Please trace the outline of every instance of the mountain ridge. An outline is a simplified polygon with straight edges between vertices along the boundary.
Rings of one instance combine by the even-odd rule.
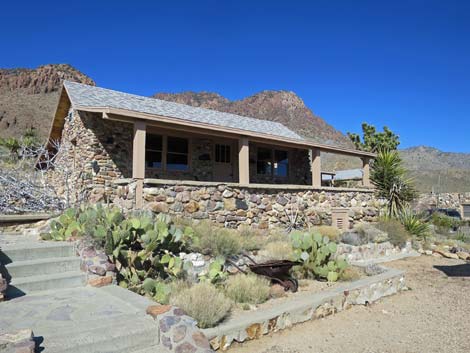
[[[0,137],[20,137],[27,128],[35,128],[42,139],[47,137],[59,96],[59,89],[64,79],[87,84],[95,85],[95,81],[69,64],[48,64],[34,68],[0,69]],[[313,141],[353,148],[350,139],[306,106],[303,100],[292,91],[277,90],[264,90],[247,97],[236,100],[230,100],[217,93],[207,92],[155,93],[152,97],[185,104],[268,120],[280,122],[299,134]],[[420,191],[427,192],[437,188],[442,191],[457,192],[470,191],[470,153],[444,152],[430,146],[417,146],[399,150],[411,177],[418,180],[417,186]],[[360,167],[360,160],[327,154],[323,164],[324,170],[356,168]]]

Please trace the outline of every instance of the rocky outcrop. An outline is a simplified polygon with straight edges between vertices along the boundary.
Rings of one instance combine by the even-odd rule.
[[[36,129],[40,138],[45,139],[49,131],[59,97],[59,89],[64,80],[79,82],[91,85],[95,85],[93,80],[71,66],[66,64],[59,64],[57,65],[47,65],[41,66],[35,69],[0,69],[0,137],[20,137],[24,133],[26,129],[32,128]]]

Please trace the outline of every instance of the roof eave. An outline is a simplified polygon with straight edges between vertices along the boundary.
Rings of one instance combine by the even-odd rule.
[[[180,125],[227,133],[238,136],[243,136],[275,142],[287,143],[298,147],[310,149],[311,148],[316,148],[322,151],[364,158],[375,158],[377,154],[369,152],[322,144],[315,143],[307,140],[303,140],[261,133],[229,127],[222,127],[218,125],[190,121],[183,119],[167,116],[146,113],[118,108],[108,107],[101,107],[79,106],[74,105],[74,109],[84,111],[102,113],[109,118],[110,115],[115,115],[128,117],[136,119],[140,119]]]

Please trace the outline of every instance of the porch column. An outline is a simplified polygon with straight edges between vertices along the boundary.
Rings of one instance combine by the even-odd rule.
[[[239,150],[238,155],[239,161],[238,165],[239,169],[239,183],[244,185],[248,185],[250,181],[249,174],[249,141],[247,137],[240,137],[238,144]]]
[[[133,158],[132,163],[133,167],[132,172],[132,176],[136,181],[135,200],[135,204],[137,209],[141,209],[143,205],[143,183],[145,176],[145,152],[146,130],[146,126],[145,122],[137,119],[134,123],[133,148]]]
[[[321,186],[321,163],[320,150],[318,149],[312,149],[312,163],[311,167],[312,175],[312,186],[316,188],[320,188]]]
[[[370,178],[370,158],[364,157],[363,159],[362,157],[363,167],[363,186],[366,187],[371,187]]]

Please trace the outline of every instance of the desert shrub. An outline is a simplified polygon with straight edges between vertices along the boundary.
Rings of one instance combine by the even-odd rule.
[[[267,237],[263,231],[248,225],[241,225],[237,231],[240,237],[241,245],[242,248],[247,251],[252,251],[261,249],[265,245],[267,241]]]
[[[269,297],[270,287],[270,283],[267,279],[254,275],[239,274],[234,276],[230,276],[226,282],[225,287],[225,293],[229,298],[238,303],[260,304],[266,301]]]
[[[430,234],[429,226],[417,216],[414,212],[409,209],[404,209],[400,212],[399,219],[406,230],[412,235],[416,236],[417,238],[424,239]]]
[[[353,266],[348,266],[344,271],[341,277],[341,280],[344,281],[354,281],[360,279],[364,274],[364,272],[357,267]]]
[[[187,289],[182,290],[171,297],[170,303],[182,309],[190,316],[197,320],[199,328],[206,328],[214,326],[225,318],[231,309],[231,301],[211,284],[206,282],[201,282]]]
[[[311,229],[315,232],[319,232],[321,235],[326,236],[331,240],[329,241],[337,242],[339,241],[339,237],[341,233],[341,232],[337,227],[325,225],[319,225],[321,226],[316,226]]]
[[[359,234],[362,244],[365,244],[371,242],[378,243],[386,242],[389,238],[388,234],[382,230],[378,228],[372,224],[368,223],[358,223],[353,229]]]
[[[192,244],[191,246],[192,250],[215,256],[227,256],[236,255],[240,253],[242,249],[242,241],[240,235],[234,230],[219,227],[213,224],[209,221],[203,221],[193,227],[194,234]]]
[[[430,222],[438,229],[436,229],[439,233],[444,234],[448,233],[451,229],[456,229],[461,225],[461,221],[457,219],[438,212],[434,212],[431,217]]]
[[[403,247],[410,238],[411,236],[399,220],[386,217],[382,217],[379,221],[376,226],[381,230],[388,234],[389,241],[392,245]]]
[[[334,259],[333,257],[337,250],[337,246],[335,242],[330,242],[328,236],[323,236],[317,232],[308,232],[292,231],[291,236],[292,247],[294,248],[293,259],[301,263],[296,269],[303,277],[307,278],[312,277],[323,278],[333,282],[339,279],[347,265],[345,259]]]
[[[264,250],[268,259],[277,260],[288,260],[292,258],[293,256],[293,249],[291,243],[286,241],[275,241],[269,243],[265,246]]]

